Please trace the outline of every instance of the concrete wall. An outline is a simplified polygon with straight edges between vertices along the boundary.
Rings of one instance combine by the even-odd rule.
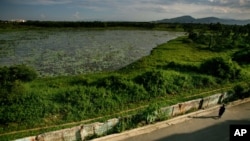
[[[175,116],[177,115],[184,114],[192,110],[196,110],[199,109],[200,105],[201,99],[195,99],[197,100],[193,100],[177,104],[172,106],[172,112],[171,116]]]
[[[165,115],[167,117],[171,117],[172,116],[173,108],[174,107],[170,106],[168,107],[164,107],[159,110],[164,114],[162,115]]]
[[[217,94],[203,98],[193,100],[181,103],[167,107],[164,107],[159,110],[166,115],[166,116],[171,117],[179,115],[184,114],[193,110],[203,109],[211,107],[216,105],[220,103],[226,98],[228,97],[228,94],[226,93],[219,93],[221,94]]]
[[[35,136],[18,139],[15,141],[68,141],[85,140],[88,136],[97,135],[104,135],[115,126],[119,121],[118,119],[114,118],[115,119],[111,119],[103,123],[98,122],[90,124],[77,126],[72,128],[64,129],[56,131],[49,132]]]
[[[106,122],[102,123],[98,122],[90,124],[82,125],[67,129],[57,130],[59,131],[54,131],[42,134],[32,137],[28,137],[21,139],[15,140],[18,141],[66,141],[85,140],[87,136],[98,135],[105,135],[109,131],[115,126],[119,123],[119,119],[115,118],[113,119],[107,120]],[[220,103],[229,95],[226,93],[220,93],[222,94],[217,94],[203,98],[193,100],[166,107],[163,107],[159,110],[167,117],[172,117],[177,115],[184,114],[193,110],[198,110],[198,109],[211,107]]]
[[[26,137],[21,139],[17,139],[14,141],[36,141],[36,137],[34,136],[30,136],[32,137]]]
[[[39,135],[36,137],[36,140],[41,141],[71,141],[80,140],[81,138],[80,132],[81,128],[82,127],[78,126],[76,127],[75,127],[67,129],[60,130],[46,133]]]

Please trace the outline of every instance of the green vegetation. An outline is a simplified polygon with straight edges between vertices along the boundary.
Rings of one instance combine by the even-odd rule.
[[[183,25],[181,24],[169,23],[165,23],[145,22],[124,22],[126,21],[121,22],[117,21],[118,22],[105,22],[95,21],[91,22],[83,21],[78,22],[62,21],[29,21],[22,23],[15,22],[1,21],[0,19],[0,26],[4,29],[15,29],[20,28],[24,29],[37,28],[35,29],[44,28],[86,28],[91,29],[89,28],[102,29],[148,29],[152,29],[171,30],[175,30],[173,31],[182,30],[183,32]]]
[[[233,80],[240,78],[240,72],[241,70],[239,66],[235,63],[230,60],[226,60],[226,59],[219,57],[215,57],[217,58],[214,58],[207,60],[202,63],[200,67],[201,71],[201,72],[205,73],[209,75],[211,75],[222,78],[222,79],[226,79]]]
[[[243,49],[234,53],[233,56],[233,60],[234,60],[240,64],[249,64],[250,62],[250,56],[249,58],[250,54],[250,49],[248,48],[244,49]]]
[[[120,122],[116,129],[116,132],[151,123],[163,117],[155,117],[154,112],[160,104],[164,106],[173,104],[190,99],[204,96],[211,94],[193,95],[200,93],[230,86],[235,86],[231,92],[233,96],[230,100],[238,98],[244,98],[249,96],[249,86],[248,82],[250,77],[247,56],[249,53],[249,26],[226,26],[218,24],[214,25],[193,25],[188,36],[178,38],[167,43],[160,45],[152,50],[150,55],[144,57],[122,69],[112,72],[107,72],[83,75],[50,77],[38,78],[34,70],[24,65],[20,65],[0,68],[1,87],[0,108],[0,140],[3,133],[39,127],[63,124],[64,123],[84,120],[103,116],[114,115],[120,112],[143,107],[131,117],[123,118],[124,122]],[[217,37],[223,38],[217,41]],[[239,31],[235,29],[246,29]],[[228,33],[223,33],[226,31],[231,31]],[[223,42],[218,42],[224,38]]]
[[[225,102],[228,102],[233,101],[239,99],[243,99],[249,97],[250,97],[250,83],[248,83],[246,84],[241,85],[239,84],[234,86],[232,90],[229,91],[230,96],[227,98],[226,98]]]

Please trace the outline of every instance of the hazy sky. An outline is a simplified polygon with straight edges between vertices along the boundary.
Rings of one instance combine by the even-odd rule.
[[[246,19],[250,19],[250,0],[0,0],[0,20],[22,19],[31,20],[42,20],[65,21],[136,21],[150,21],[176,17],[186,15],[190,15],[196,18],[213,16],[216,17],[223,18]]]

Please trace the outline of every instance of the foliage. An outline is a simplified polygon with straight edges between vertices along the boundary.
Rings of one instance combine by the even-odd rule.
[[[155,104],[151,104],[141,113],[140,117],[141,115],[141,120],[144,121],[146,121],[147,125],[148,124],[155,122],[158,118],[159,114],[159,105]]]
[[[26,89],[23,84],[23,82],[31,81],[35,79],[37,76],[35,70],[24,65],[15,65],[17,66],[4,67],[0,68],[0,80],[1,78],[0,85],[0,104],[3,105],[9,105],[14,103],[18,103],[19,101],[23,101],[24,96],[25,98]]]
[[[249,46],[249,29],[250,31],[249,25],[242,26],[230,25],[223,25],[219,23],[215,24],[211,24],[207,27],[199,28],[195,30],[188,30],[188,38],[199,45],[199,47],[205,48],[214,51],[218,52],[234,48],[245,46]]]
[[[166,81],[165,81],[163,73],[160,71],[150,71],[148,72],[143,73],[145,74],[140,75],[135,78],[135,82],[139,84],[143,85],[143,86],[148,92],[151,97],[155,97],[165,95],[166,91],[165,85],[166,87]]]
[[[241,64],[245,63],[248,64],[250,63],[250,50],[248,47],[247,49],[243,49],[234,53],[232,57],[234,61],[236,61]]]
[[[215,57],[217,58],[212,58],[203,62],[200,67],[200,71],[203,73],[210,75],[211,75],[224,79],[228,79],[232,80],[240,78],[240,71],[241,71],[239,67],[234,63],[230,60],[228,60],[224,58],[220,57]]]
[[[173,61],[171,61],[166,67],[166,69],[173,69],[178,71],[182,71],[185,72],[183,71],[190,72],[198,72],[199,68],[198,67],[194,65],[184,64],[180,64]]]
[[[29,67],[25,65],[14,65],[16,66],[4,67],[0,68],[0,79],[2,80],[1,82],[5,84],[6,82],[7,84],[7,81],[13,82],[17,80],[19,80],[25,82],[31,81],[37,78],[37,74],[35,70],[34,69]]]
[[[160,113],[159,115],[160,110],[159,109],[159,105],[155,104],[150,104],[148,107],[134,115],[120,118],[119,122],[114,128],[114,132],[118,132],[119,133],[126,130],[134,128],[140,126],[148,124],[151,124],[160,119]]]
[[[121,76],[109,76],[99,81],[98,86],[99,87],[103,87],[107,89],[111,90],[111,92],[116,94],[116,95],[121,97],[124,100],[120,102],[127,103],[134,102],[142,100],[144,100],[149,97],[147,97],[147,92],[142,86],[137,84],[132,81],[125,78]]]
[[[41,118],[44,117],[44,113],[45,107],[44,109],[44,104],[40,96],[32,94],[28,94],[24,95],[23,93],[19,92],[21,94],[11,94],[7,96],[7,104],[6,101],[1,101],[0,103],[2,104],[0,108],[0,124],[3,125],[9,124],[13,122],[21,124],[23,122],[27,123],[32,125],[33,123],[31,122],[36,121],[40,121]]]
[[[234,86],[232,90],[230,91],[229,92],[229,96],[223,101],[227,102],[234,101],[234,100],[243,99],[249,97],[250,97],[250,91],[249,84],[247,85],[237,84],[239,85]]]

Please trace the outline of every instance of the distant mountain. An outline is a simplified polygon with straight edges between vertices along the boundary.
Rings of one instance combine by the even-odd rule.
[[[215,17],[210,17],[200,18],[196,19],[190,16],[180,16],[182,17],[178,17],[169,19],[165,19],[157,21],[155,22],[160,23],[205,23],[203,24],[217,23],[233,25],[235,24],[238,25],[243,25],[250,24],[250,19],[248,20],[243,20],[227,19],[222,19]]]

